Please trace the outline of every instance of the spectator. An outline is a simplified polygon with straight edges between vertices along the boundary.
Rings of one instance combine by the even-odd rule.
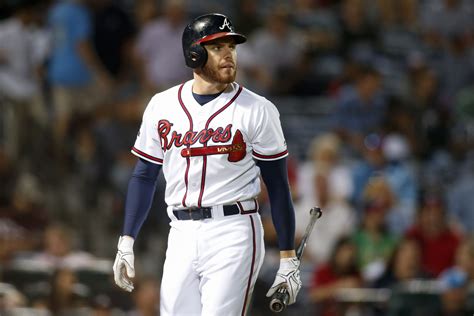
[[[144,279],[139,283],[137,284],[133,298],[135,306],[126,316],[152,316],[159,315],[159,286],[157,282],[152,278]]]
[[[44,192],[41,186],[39,179],[31,173],[24,172],[18,176],[14,188],[12,195],[11,204],[0,213],[0,217],[9,219],[28,232],[28,237],[32,247],[37,242],[49,222],[49,217],[50,215],[45,207]]]
[[[394,194],[396,201],[393,206],[388,215],[387,222],[389,231],[397,235],[402,235],[414,221],[416,209],[418,186],[418,181],[415,176],[416,170],[412,165],[411,154],[407,139],[399,134],[389,134],[384,137],[382,147],[384,158],[386,162],[383,172]]]
[[[239,61],[244,71],[243,75],[243,79],[246,85],[250,86],[258,92],[270,94],[284,94],[291,84],[288,80],[287,74],[303,55],[303,51],[306,44],[299,31],[290,25],[290,18],[288,8],[281,6],[277,6],[265,17],[265,25],[254,32],[249,37],[248,44],[239,51],[240,56]]]
[[[70,231],[66,226],[59,224],[52,224],[44,231],[43,246],[42,250],[34,254],[28,259],[32,265],[39,267],[53,269],[59,268],[76,269],[91,267],[95,262],[94,258],[90,253],[73,249],[73,237]],[[22,258],[18,258],[20,261]]]
[[[469,8],[469,1],[457,0],[442,0],[438,1],[428,1],[422,6],[421,11],[420,18],[422,22],[422,31],[426,33],[432,33],[432,36],[440,37],[444,37],[455,34],[464,34],[468,35],[472,33],[473,29],[472,12],[472,6]]]
[[[92,43],[92,18],[88,6],[92,0],[69,1],[60,1],[53,5],[49,13],[49,22],[53,37],[52,51],[49,63],[49,80],[51,84],[54,107],[55,122],[54,127],[54,139],[58,153],[63,157],[63,144],[68,135],[71,121],[77,114],[90,115],[105,97],[112,86],[113,80],[95,52]]]
[[[362,155],[362,159],[358,160],[352,168],[353,186],[354,190],[350,201],[360,210],[362,206],[364,188],[366,187],[367,183],[371,177],[377,174],[382,174],[387,162],[383,153],[382,140],[382,135],[375,133],[366,136],[363,141],[363,146],[361,151]]]
[[[472,60],[472,53],[470,39],[462,36],[461,34],[453,34],[445,39],[446,47],[439,61],[439,66],[438,70],[441,83],[439,87],[442,97],[449,109],[453,108],[458,94],[462,89],[468,87],[471,82],[472,84],[474,77],[474,64]]]
[[[100,60],[111,77],[121,83],[133,76],[133,66],[130,61],[132,60],[132,50],[135,33],[136,31],[131,18],[125,10],[111,0],[100,0],[93,3],[94,15],[94,22],[93,41],[95,49]]]
[[[442,308],[439,315],[442,316],[460,316],[472,314],[472,309],[470,312],[467,307],[467,301],[469,281],[467,273],[459,269],[451,269],[442,273],[439,278],[441,289],[441,296]]]
[[[385,226],[387,214],[394,204],[394,197],[389,185],[384,177],[380,176],[375,176],[369,181],[364,189],[363,202],[363,216],[361,226],[356,233],[352,237],[357,250],[357,257],[358,267],[361,271],[365,281],[370,282],[375,280],[385,269],[386,265],[396,246],[397,242],[396,237],[387,231]]]
[[[455,254],[459,245],[461,240],[460,236],[449,227],[446,217],[446,206],[440,192],[428,192],[422,194],[419,207],[418,219],[416,223],[407,231],[406,236],[409,238],[413,238],[419,242],[422,250],[422,266],[431,276],[436,277],[443,271],[454,264]]]
[[[94,136],[97,143],[97,157],[99,165],[99,170],[102,174],[102,179],[109,185],[116,189],[122,194],[126,193],[126,188],[128,184],[128,179],[133,169],[135,162],[134,158],[129,155],[130,151],[129,144],[132,143],[136,136],[136,131],[140,123],[143,111],[140,104],[139,99],[132,99],[125,101],[116,103],[113,107],[108,109],[109,113],[107,118],[96,123]]]
[[[350,170],[343,164],[340,149],[340,139],[334,134],[328,133],[316,137],[311,144],[308,157],[309,161],[303,164],[300,168],[298,179],[300,191],[300,197],[295,205],[296,217],[296,228],[297,234],[302,235],[306,226],[309,209],[316,205],[322,208],[324,215],[324,220],[315,224],[315,229],[311,238],[318,242],[309,242],[305,253],[314,263],[327,262],[337,240],[344,235],[351,234],[356,224],[355,210],[349,204],[348,200],[352,193],[352,184]]]
[[[92,312],[92,316],[112,316],[115,314],[114,311],[111,299],[110,297],[104,294],[99,294],[92,299],[91,306]]]
[[[254,32],[254,31],[262,26],[262,19],[261,15],[259,11],[259,7],[258,2],[251,0],[244,0],[238,2],[239,8],[238,13],[236,17],[234,24],[237,29],[244,34],[250,34]]]
[[[51,289],[49,297],[49,309],[54,315],[61,316],[65,316],[73,314],[78,308],[87,306],[86,301],[86,294],[83,288],[80,287],[77,282],[77,277],[73,271],[65,268],[62,268],[55,271],[51,279]]]
[[[416,131],[416,142],[415,153],[417,158],[425,160],[431,159],[436,152],[447,149],[450,141],[449,137],[450,133],[451,116],[441,101],[439,87],[440,83],[437,75],[433,69],[425,65],[414,67],[409,71],[410,85],[409,92],[411,97],[410,101],[412,105],[411,113],[414,119],[414,127]]]
[[[408,55],[414,51],[420,51],[422,48],[420,36],[418,32],[419,28],[419,20],[417,14],[420,6],[419,1],[415,0],[377,0],[378,19],[377,23],[381,26],[378,40],[383,50],[387,54],[397,60],[403,60]]]
[[[392,255],[382,276],[378,278],[374,281],[373,286],[377,288],[391,288],[402,282],[409,281],[414,279],[427,278],[428,276],[423,270],[421,264],[421,249],[419,244],[414,239],[403,239],[397,246]]]
[[[326,263],[316,268],[313,276],[313,280],[309,295],[312,302],[317,304],[320,312],[318,315],[327,316],[340,315],[338,305],[334,299],[339,289],[358,287],[362,285],[362,281],[357,267],[356,254],[356,247],[349,238],[343,237],[336,242],[330,260]]]
[[[340,41],[340,54],[346,57],[349,56],[362,47],[364,49],[368,48],[371,49],[372,44],[375,40],[376,36],[376,29],[371,24],[368,17],[368,11],[364,6],[364,0],[345,0],[341,2],[339,15],[340,19],[339,23],[342,30],[342,37]]]
[[[41,90],[42,80],[40,73],[40,69],[47,55],[47,34],[38,24],[38,12],[40,8],[40,1],[30,1],[22,0],[17,2],[12,16],[8,19],[0,22],[0,109],[3,115],[1,119],[6,126],[4,138],[7,152],[11,158],[20,159],[26,152],[31,150],[31,144],[30,139],[34,133],[47,124],[47,113],[43,103]],[[24,126],[30,126],[30,129],[25,129]]]
[[[7,266],[20,252],[29,251],[39,246],[38,242],[42,233],[49,221],[49,215],[45,207],[44,192],[41,187],[39,179],[30,173],[24,172],[12,178],[13,182],[9,204],[0,209],[0,261]]]
[[[449,186],[447,190],[448,213],[450,218],[458,229],[464,233],[469,234],[474,234],[474,195],[470,193],[474,192],[474,160],[473,153],[466,155],[465,161],[461,166],[459,174]]]
[[[363,159],[358,162],[353,168],[354,193],[352,198],[357,207],[363,207],[363,190],[373,175],[383,175],[390,186],[394,199],[386,219],[389,232],[400,236],[412,223],[414,219],[416,210],[417,181],[413,175],[415,171],[409,160],[410,156],[407,141],[399,135],[394,134],[383,136],[379,134],[369,134],[364,138],[363,153]]]
[[[333,115],[333,128],[350,147],[357,151],[362,149],[364,136],[370,133],[378,132],[384,119],[386,108],[386,102],[380,93],[381,80],[380,75],[376,70],[368,66],[363,66],[358,69],[354,83],[346,86],[340,92]]]
[[[164,8],[164,15],[152,20],[145,25],[138,36],[135,49],[135,55],[141,65],[142,79],[142,85],[148,93],[153,95],[157,92],[164,90],[187,79],[190,75],[189,70],[184,66],[181,40],[182,32],[186,24],[186,8],[182,0],[166,0]]]

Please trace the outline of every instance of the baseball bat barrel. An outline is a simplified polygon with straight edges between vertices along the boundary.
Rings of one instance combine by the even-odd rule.
[[[304,234],[299,246],[296,251],[296,255],[299,260],[301,258],[307,243],[307,241],[311,233],[315,223],[322,215],[321,209],[318,207],[313,207],[310,211],[310,220],[307,226]],[[289,300],[289,294],[286,287],[281,287],[272,295],[269,306],[271,311],[276,313],[280,313],[285,309],[288,304]]]

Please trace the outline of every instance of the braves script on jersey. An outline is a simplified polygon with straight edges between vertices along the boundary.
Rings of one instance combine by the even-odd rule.
[[[175,207],[210,206],[228,204],[251,199],[257,196],[260,191],[258,171],[253,159],[268,160],[280,159],[288,154],[277,110],[273,104],[266,99],[247,90],[235,83],[231,84],[220,96],[203,106],[197,103],[192,94],[192,80],[180,86],[175,87],[154,96],[145,110],[142,125],[132,152],[143,159],[163,165],[163,170],[167,185],[165,197],[167,205]]]

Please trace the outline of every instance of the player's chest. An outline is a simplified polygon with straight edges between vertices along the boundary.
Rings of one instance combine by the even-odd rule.
[[[167,113],[163,113],[155,119],[156,128],[156,132],[164,151],[183,148],[214,144],[227,144],[232,143],[236,136],[247,139],[247,126],[248,126],[246,114],[241,112],[234,106],[230,106],[223,109],[222,107],[207,107],[186,109],[178,108]]]

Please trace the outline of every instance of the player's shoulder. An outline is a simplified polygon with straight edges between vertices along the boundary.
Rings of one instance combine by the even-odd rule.
[[[241,86],[242,88],[241,95],[238,97],[241,99],[241,103],[249,105],[253,107],[260,108],[271,107],[275,107],[275,106],[272,101],[269,100],[265,97],[257,93],[246,88]]]

